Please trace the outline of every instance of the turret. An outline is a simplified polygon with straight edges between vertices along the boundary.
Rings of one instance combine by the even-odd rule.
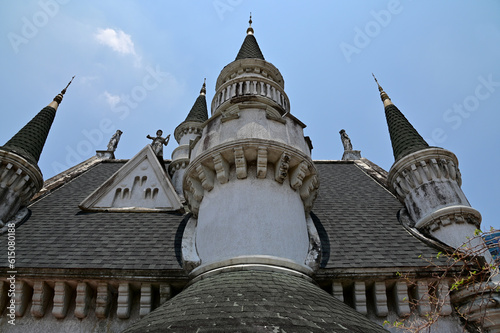
[[[207,271],[239,264],[250,266],[285,267],[308,274],[312,273],[319,260],[319,242],[313,222],[309,215],[319,186],[316,169],[311,159],[310,147],[303,134],[304,124],[290,114],[290,102],[284,90],[284,81],[278,69],[264,58],[254,35],[251,20],[245,39],[235,60],[223,68],[217,80],[210,118],[205,125],[200,139],[191,150],[191,159],[184,176],[183,187],[186,200],[193,215],[185,230],[183,240],[183,252],[185,264],[194,276]]]
[[[0,225],[1,227],[11,219],[19,210],[22,206],[26,206],[31,198],[42,188],[43,182],[43,176],[37,164],[56,113],[58,107],[62,100],[67,88],[71,83],[72,79],[64,89],[44,108],[29,122],[4,145],[0,147]]]
[[[169,167],[169,171],[172,178],[172,182],[178,195],[183,196],[182,180],[187,166],[189,165],[190,157],[190,146],[200,138],[204,123],[208,118],[208,113],[206,99],[206,80],[202,86],[200,93],[192,107],[186,118],[174,131],[174,136],[179,145],[172,153],[172,161]]]
[[[405,206],[417,229],[426,234],[430,235],[451,246],[456,248],[467,242],[468,238],[473,236],[475,229],[480,228],[481,214],[471,206],[461,188],[462,181],[457,158],[451,151],[436,147],[430,147],[400,111],[392,102],[380,85],[378,85],[381,97],[384,104],[386,117],[394,154],[395,161],[389,172],[387,182],[391,190]]]

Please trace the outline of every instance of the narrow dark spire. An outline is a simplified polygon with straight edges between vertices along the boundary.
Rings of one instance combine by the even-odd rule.
[[[384,103],[387,123],[392,145],[395,161],[399,160],[405,156],[417,151],[429,148],[429,146],[416,130],[395,105],[391,101],[374,76],[380,91],[381,98]]]
[[[255,58],[265,60],[256,39],[254,35],[254,31],[251,25],[252,23],[251,14],[250,12],[249,26],[247,30],[247,34],[235,60],[250,58]]]
[[[206,101],[206,78],[200,91],[200,93],[184,122],[199,122],[204,123],[208,118],[208,113]]]
[[[65,88],[54,99],[49,105],[44,108],[29,122],[6,143],[2,148],[5,150],[13,152],[23,157],[35,165],[37,165],[46,140],[56,113],[57,107],[61,102],[66,90],[74,78],[74,76]]]

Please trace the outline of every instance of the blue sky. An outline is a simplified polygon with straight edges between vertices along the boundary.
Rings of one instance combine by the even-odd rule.
[[[116,153],[117,158],[130,158],[148,143],[147,134],[153,135],[159,127],[167,134],[183,121],[199,93],[203,78],[207,77],[207,96],[210,104],[220,70],[234,59],[245,36],[250,11],[253,15],[255,34],[265,58],[281,70],[291,105],[291,112],[308,126],[304,132],[314,141],[313,159],[340,160],[343,150],[338,131],[345,128],[356,150],[388,171],[394,161],[382,104],[371,73],[375,74],[392,100],[430,144],[448,149],[457,154],[463,179],[462,187],[472,206],[483,214],[483,229],[500,228],[500,221],[496,209],[500,196],[500,173],[494,168],[500,165],[499,143],[500,139],[500,2],[496,1],[292,1],[282,2],[237,0],[191,1],[98,1],[54,0],[17,1],[7,0],[2,2],[0,17],[1,90],[3,99],[0,144],[4,144],[63,88],[72,76],[77,75],[59,109],[39,163],[45,179],[94,155],[96,149],[104,149],[116,128],[124,132]],[[177,144],[173,139],[163,154],[168,157]]]

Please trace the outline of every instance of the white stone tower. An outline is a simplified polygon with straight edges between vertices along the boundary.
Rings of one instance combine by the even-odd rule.
[[[172,178],[172,182],[178,195],[183,198],[182,182],[185,171],[190,161],[190,153],[191,145],[195,143],[200,138],[204,123],[208,118],[208,114],[206,100],[206,83],[204,82],[199,95],[185,120],[175,129],[174,136],[179,145],[172,153],[172,161],[169,166],[169,172]]]
[[[438,147],[430,147],[393,103],[388,96],[379,85],[379,89],[384,106],[395,159],[394,163],[389,172],[387,182],[392,191],[405,206],[417,229],[438,239],[447,245],[457,248],[468,241],[468,237],[474,236],[474,231],[480,227],[481,219],[480,213],[471,207],[461,188],[461,176],[458,166],[458,159],[452,152]]]
[[[247,35],[236,58],[221,71],[216,83],[216,91],[212,103],[211,116],[205,124],[201,137],[191,150],[190,162],[184,175],[183,188],[188,205],[193,215],[187,225],[183,237],[183,258],[185,266],[195,276],[205,272],[237,265],[254,266],[264,266],[273,269],[289,269],[310,275],[319,262],[320,250],[319,236],[309,215],[319,185],[315,167],[311,159],[310,145],[303,135],[304,124],[290,113],[290,104],[284,89],[284,81],[278,69],[264,59],[253,33],[250,20]]]

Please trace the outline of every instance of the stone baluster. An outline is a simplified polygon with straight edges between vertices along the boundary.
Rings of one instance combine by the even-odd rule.
[[[338,282],[333,282],[332,285],[332,290],[333,296],[342,302],[344,302],[343,288],[342,283]]]
[[[55,282],[54,293],[53,305],[52,314],[58,319],[62,319],[66,317],[69,305],[71,299],[72,291],[70,287],[67,283],[60,281]]]
[[[373,289],[373,293],[375,304],[375,312],[377,316],[382,317],[387,316],[388,314],[387,296],[386,291],[386,287],[385,282],[381,281],[376,281],[374,284]]]
[[[110,288],[106,282],[99,282],[97,288],[96,306],[95,313],[97,318],[105,318],[108,316],[111,303],[111,298],[112,296]]]
[[[33,293],[31,310],[31,314],[33,317],[40,318],[44,316],[46,308],[50,300],[51,292],[50,288],[46,282],[42,281],[35,281],[33,288]]]
[[[26,310],[29,301],[31,297],[31,293],[32,291],[28,284],[24,281],[16,281],[15,288],[15,294],[14,298],[15,302],[15,313],[16,317],[22,317],[24,314]]]
[[[408,288],[406,281],[397,281],[394,286],[393,291],[395,297],[395,301],[396,311],[399,317],[405,317],[410,315]]]
[[[152,309],[152,302],[153,298],[152,289],[152,285],[148,283],[149,284],[143,284],[141,285],[140,306],[140,311],[139,313],[141,318],[150,313]]]
[[[357,311],[362,314],[365,315],[367,314],[366,291],[365,281],[355,281],[354,286],[354,306],[356,310]]]
[[[92,289],[88,284],[84,282],[80,282],[77,286],[75,303],[76,303],[75,311],[74,313],[76,318],[82,319],[87,317],[90,306],[92,295]],[[96,312],[97,314],[97,309]]]

